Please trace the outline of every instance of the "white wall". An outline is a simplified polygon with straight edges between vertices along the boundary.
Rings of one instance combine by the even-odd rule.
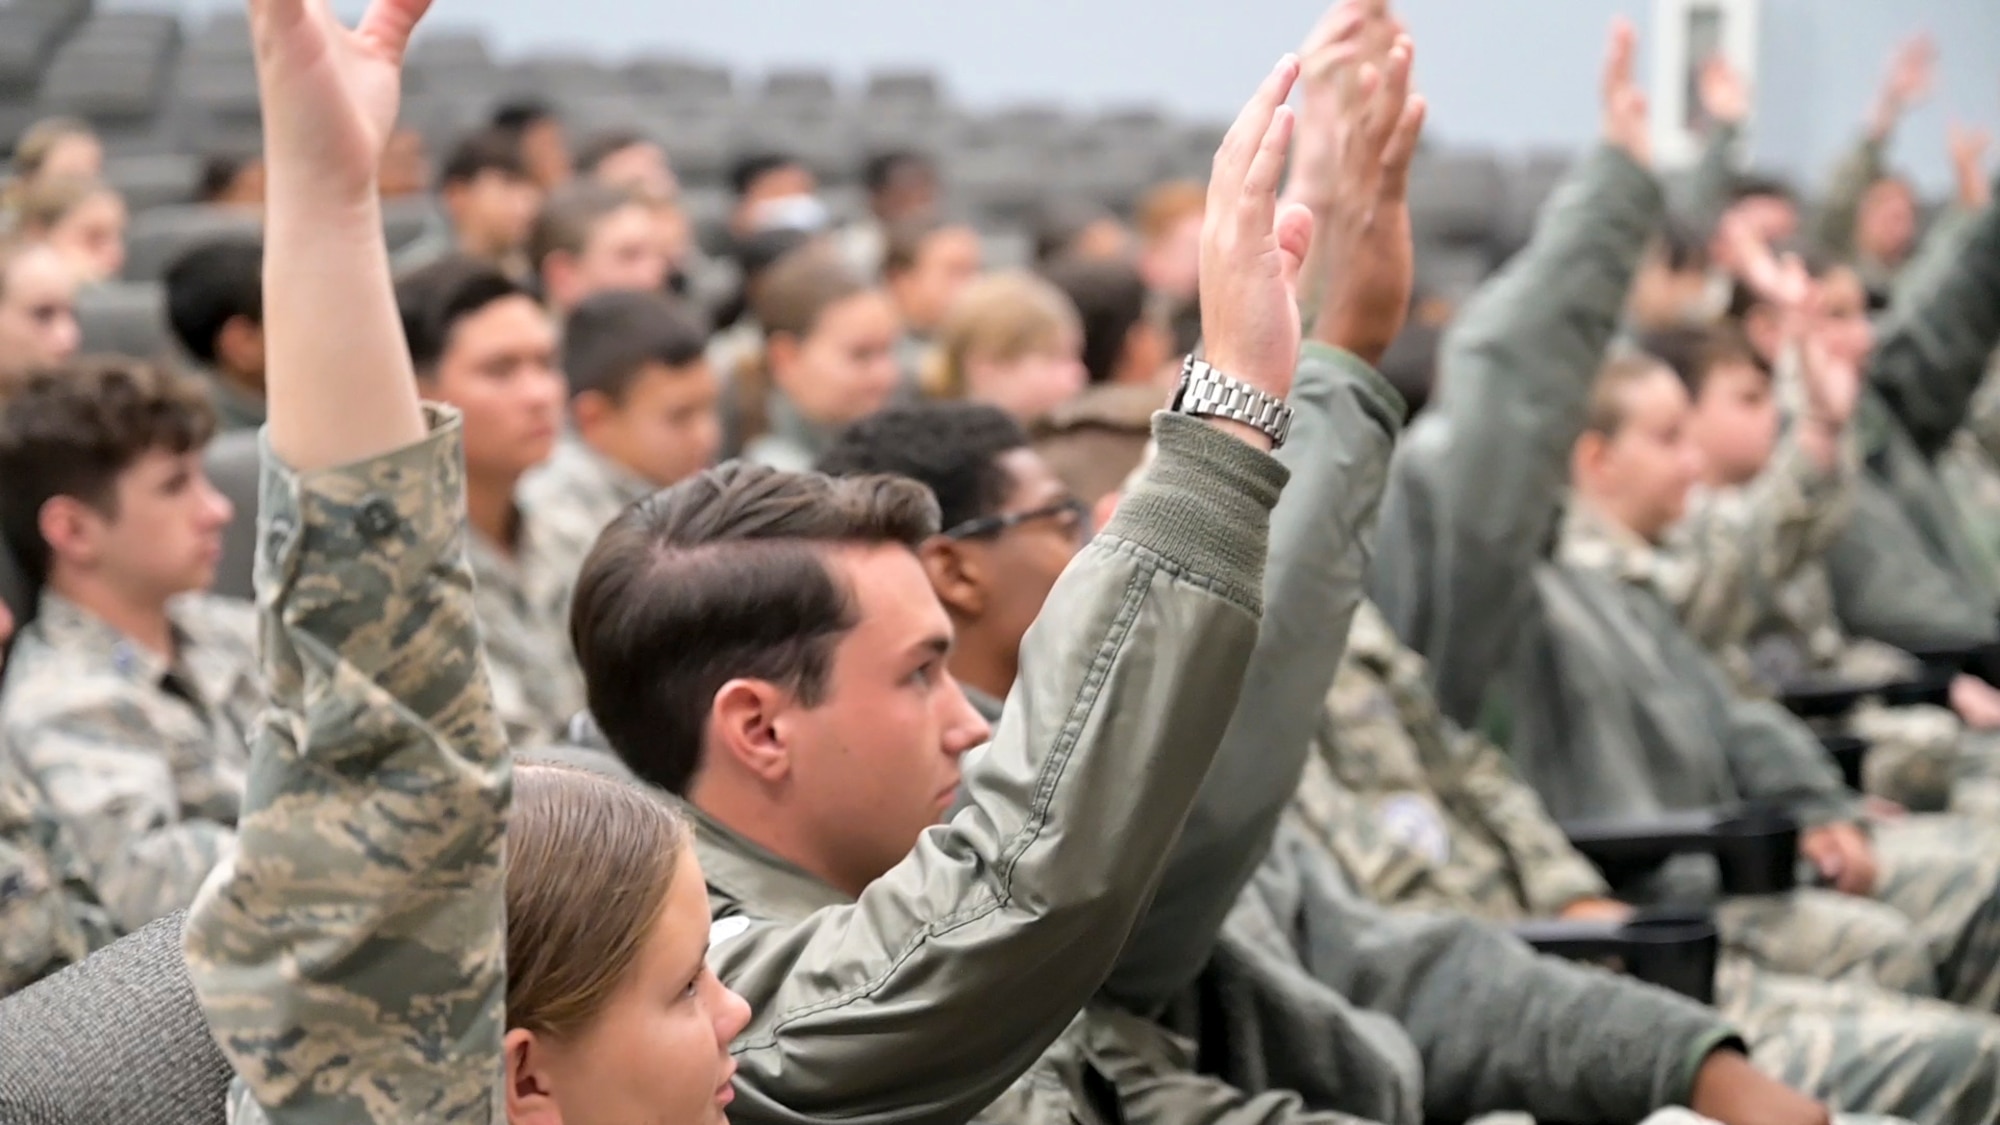
[[[581,48],[616,56],[649,49],[705,54],[749,70],[794,62],[827,65],[856,76],[871,66],[916,63],[940,68],[960,102],[978,107],[1033,99],[1086,107],[1154,101],[1193,116],[1226,117],[1280,52],[1298,43],[1325,0],[683,0],[436,0],[432,22],[482,26],[506,51]],[[1756,143],[1757,161],[1797,175],[1821,173],[1853,135],[1893,43],[1908,31],[1928,26],[1944,46],[1944,89],[1899,138],[1896,159],[1933,187],[1945,183],[1944,130],[1948,111],[2000,130],[2000,0],[1765,0],[1761,58],[1762,125]],[[1606,22],[1620,12],[1647,27],[1649,0],[1397,0],[1419,43],[1421,84],[1434,103],[1433,135],[1443,141],[1512,146],[1579,146],[1596,132],[1595,78]],[[202,11],[238,7],[240,0],[108,0],[111,4]],[[356,11],[359,0],[335,0],[342,10]]]

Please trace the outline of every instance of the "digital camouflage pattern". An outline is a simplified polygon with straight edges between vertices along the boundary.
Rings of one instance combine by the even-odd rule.
[[[0,998],[33,982],[48,973],[79,960],[117,935],[91,884],[86,863],[43,800],[39,790],[21,773],[9,754],[0,751]]]
[[[582,678],[569,637],[566,605],[576,574],[561,570],[562,562],[553,552],[555,544],[544,542],[535,521],[523,512],[515,547],[511,557],[474,530],[468,534],[467,554],[474,578],[475,605],[495,702],[509,736],[518,749],[535,749],[554,741],[585,706]]]
[[[300,476],[265,455],[257,583],[271,710],[257,732],[240,826],[241,851],[222,865],[190,911],[185,936],[190,977],[217,1042],[238,1074],[234,1122],[495,1122],[505,1119],[500,1078],[505,989],[502,844],[510,791],[508,747],[484,669],[469,565],[458,416],[432,406],[428,440],[343,468]]]
[[[1363,606],[1311,765],[1294,801],[1294,818],[1367,896],[1388,906],[1476,915],[1502,923],[1555,914],[1572,901],[1605,895],[1604,885],[1490,743],[1452,728],[1430,700],[1423,661],[1396,642],[1372,607]],[[1911,940],[1909,923],[1885,906],[1818,892],[1803,892],[1724,910],[1725,956],[1717,984],[1721,1011],[1749,1040],[1755,1057],[1783,1080],[1840,1106],[1939,1121],[1980,1120],[2000,1110],[2000,1023],[1937,1001],[1893,995],[1868,981],[1921,990],[1932,985],[1929,952]],[[1787,967],[1846,972],[1855,982],[1838,984],[1772,972],[1758,955],[1776,953]],[[1541,866],[1584,873],[1558,876],[1559,894],[1532,896]],[[1448,746],[1476,748],[1460,755],[1438,752]]]
[[[541,561],[562,587],[563,622],[567,620],[567,603],[582,565],[604,528],[627,507],[658,490],[655,486],[598,453],[577,436],[567,436],[558,445],[550,460],[522,481],[519,492],[522,511]]]
[[[122,933],[190,904],[202,881],[233,844],[251,732],[265,701],[255,658],[254,615],[249,604],[201,596],[180,599],[169,608],[179,652],[173,661],[142,647],[77,605],[44,591],[36,619],[18,635],[0,695],[0,740],[77,848],[96,892]]]

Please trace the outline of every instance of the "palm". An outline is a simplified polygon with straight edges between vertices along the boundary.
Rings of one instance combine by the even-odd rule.
[[[1748,115],[1748,95],[1741,78],[1724,58],[1711,58],[1704,66],[1701,74],[1700,93],[1703,108],[1711,119],[1726,124],[1738,124]]]
[[[371,178],[399,111],[402,55],[411,30],[430,0],[377,0],[356,30],[347,28],[331,13],[325,0],[254,0],[253,6],[264,107],[272,148],[284,148],[293,168],[309,168],[334,181]]]

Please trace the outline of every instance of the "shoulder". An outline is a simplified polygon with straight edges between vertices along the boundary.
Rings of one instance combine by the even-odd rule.
[[[257,611],[253,603],[239,599],[208,595],[191,595],[178,601],[173,610],[175,623],[198,645],[208,648],[224,648],[254,653],[257,627]]]
[[[18,733],[70,719],[106,715],[135,705],[148,690],[126,676],[110,654],[51,645],[31,626],[20,635],[0,686],[0,725]]]

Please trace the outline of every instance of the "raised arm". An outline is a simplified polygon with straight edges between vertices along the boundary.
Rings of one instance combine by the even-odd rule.
[[[1197,978],[1234,900],[1268,849],[1271,833],[1295,789],[1327,691],[1333,680],[1367,568],[1368,540],[1404,409],[1400,396],[1372,368],[1400,330],[1409,301],[1413,265],[1406,190],[1425,105],[1410,93],[1412,46],[1402,37],[1387,51],[1383,73],[1368,64],[1349,94],[1317,103],[1334,114],[1331,120],[1302,116],[1300,130],[1327,133],[1335,156],[1310,258],[1338,264],[1341,276],[1316,286],[1322,295],[1291,397],[1297,412],[1289,442],[1277,455],[1292,477],[1273,515],[1264,604],[1282,610],[1268,615],[1261,626],[1234,715],[1161,879],[1160,887],[1105,986],[1112,999],[1143,1013],[1165,1005]],[[1334,86],[1354,77],[1337,68],[1315,79]],[[1341,9],[1380,7],[1374,0],[1354,0]],[[1360,38],[1366,21],[1351,25]]]
[[[236,852],[204,889],[185,928],[190,975],[218,1043],[257,1105],[274,1122],[498,1121],[505,989],[502,844],[509,789],[509,762],[483,670],[464,544],[463,468],[456,418],[418,411],[373,200],[378,153],[396,114],[397,67],[424,0],[378,0],[353,33],[312,0],[254,0],[251,7],[269,162],[266,304],[271,418],[263,483],[257,584],[271,709],[257,731]]]
[[[1447,339],[1440,366],[1441,439],[1407,450],[1394,470],[1371,591],[1403,638],[1430,659],[1447,714],[1472,726],[1491,676],[1501,667],[1534,595],[1530,578],[1551,535],[1565,486],[1568,451],[1582,428],[1589,389],[1618,325],[1627,291],[1664,208],[1660,187],[1650,173],[1647,105],[1634,77],[1635,33],[1623,20],[1616,26],[1604,81],[1605,143],[1577,167],[1546,207],[1534,240],[1470,301]],[[1399,499],[1405,473],[1422,481],[1406,504]]]
[[[758,1122],[808,1122],[836,1117],[886,1123],[966,1122],[1030,1067],[1102,983],[1151,892],[1233,712],[1261,614],[1269,516],[1286,473],[1244,426],[1164,414],[1154,424],[1159,453],[1153,469],[1056,585],[1022,648],[1021,670],[991,745],[966,778],[973,802],[947,826],[927,831],[910,855],[848,905],[825,907],[803,918],[719,921],[710,962],[756,1013],[732,1049],[739,1066],[732,1118]],[[1268,394],[1288,394],[1299,354],[1297,271],[1311,233],[1308,216],[1275,205],[1291,115],[1280,108],[1298,69],[1289,57],[1273,73],[1232,128],[1216,157],[1202,239],[1201,303],[1209,362]]]
[[[1938,455],[1964,422],[1995,347],[2000,344],[2000,204],[1989,203],[1967,227],[1956,259],[1949,268],[1937,271],[1928,283],[1906,294],[1906,303],[1893,309],[1868,369],[1868,383],[1928,458]]]
[[[1928,36],[1918,35],[1900,45],[1872,109],[1865,134],[1837,168],[1811,227],[1811,240],[1820,253],[1836,261],[1851,261],[1855,253],[1855,228],[1861,204],[1869,188],[1883,175],[1885,149],[1902,117],[1928,94],[1935,81],[1936,47]]]
[[[1710,131],[1690,184],[1688,206],[1696,231],[1711,232],[1729,206],[1738,171],[1743,126],[1751,110],[1751,94],[1747,82],[1726,57],[1719,54],[1703,62],[1697,90],[1703,110],[1710,121]]]

